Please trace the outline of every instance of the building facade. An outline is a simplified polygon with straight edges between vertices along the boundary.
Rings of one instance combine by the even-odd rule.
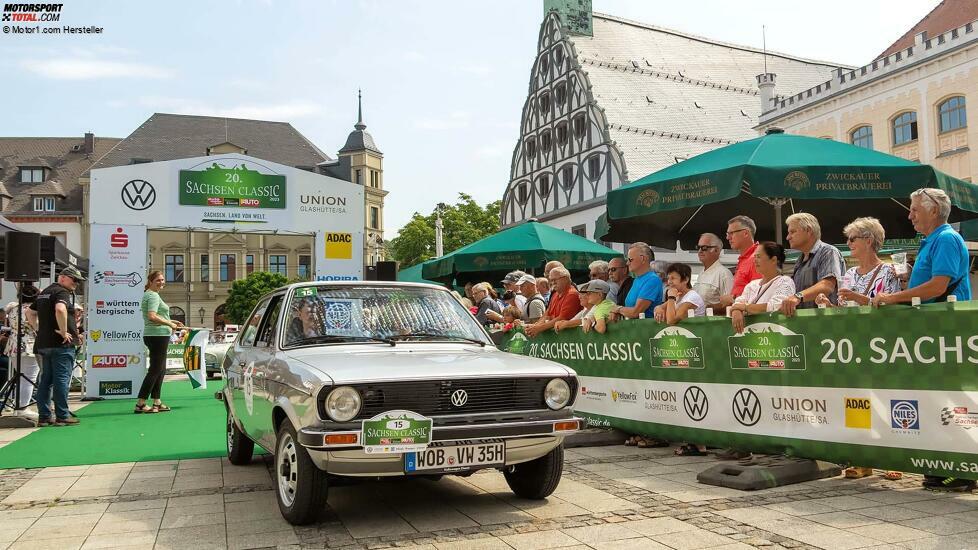
[[[726,43],[589,11],[589,2],[573,2],[577,10],[572,14],[560,8],[547,11],[542,22],[526,100],[521,115],[519,139],[512,156],[510,179],[502,198],[501,223],[504,228],[532,218],[592,238],[597,218],[605,212],[605,196],[610,190],[707,150],[755,137],[760,109],[756,76],[772,66],[783,72],[786,88],[803,90],[825,79],[839,66]]]
[[[968,109],[978,102],[978,16],[978,0],[945,0],[872,62],[864,66],[848,70],[836,69],[831,78],[805,90],[785,95],[780,95],[780,75],[774,73],[760,76],[770,87],[757,128],[762,131],[777,126],[787,132],[847,142],[934,166],[945,173],[972,182],[978,174],[978,158],[969,146],[978,143],[978,125],[969,124]]]

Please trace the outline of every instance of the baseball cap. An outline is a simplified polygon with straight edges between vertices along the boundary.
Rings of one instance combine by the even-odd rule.
[[[515,283],[527,273],[517,270],[507,274],[501,282],[511,284]]]
[[[533,275],[525,274],[517,280],[516,284],[520,285],[525,284],[536,284],[536,279]]]
[[[599,293],[606,294],[610,291],[610,286],[608,282],[599,279],[595,279],[588,282],[581,286],[579,290],[581,292],[595,292]]]
[[[60,271],[60,275],[66,276],[71,278],[78,282],[82,282],[86,280],[82,274],[76,267],[72,266],[67,266]]]

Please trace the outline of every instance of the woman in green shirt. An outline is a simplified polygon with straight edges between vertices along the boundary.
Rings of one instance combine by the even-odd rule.
[[[170,408],[161,402],[160,394],[165,373],[167,348],[172,330],[182,328],[184,323],[171,320],[168,306],[158,294],[165,285],[165,276],[160,270],[150,271],[141,304],[141,309],[144,322],[143,340],[149,351],[149,369],[140,387],[134,413],[153,413],[170,411]],[[152,408],[145,403],[150,396],[153,400]]]

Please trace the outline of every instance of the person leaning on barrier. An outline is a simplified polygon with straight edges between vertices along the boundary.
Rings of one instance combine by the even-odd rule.
[[[643,314],[647,317],[651,317],[655,307],[663,303],[663,285],[661,280],[651,267],[651,263],[654,259],[654,253],[649,245],[643,242],[637,242],[630,246],[627,253],[629,269],[635,278],[627,295],[623,306],[616,306],[613,311],[617,314],[627,318],[637,319]]]
[[[502,309],[496,300],[492,297],[493,291],[492,286],[486,282],[482,282],[473,286],[472,291],[475,303],[477,304],[478,309],[475,315],[476,319],[483,325],[488,325],[494,321],[488,316],[488,312],[492,312],[498,315],[501,321],[501,313]]]
[[[972,299],[969,272],[969,255],[963,239],[947,222],[951,207],[950,199],[943,190],[922,188],[912,193],[909,218],[918,232],[924,235],[911,274],[907,290],[891,293],[882,293],[874,297],[872,303],[877,306],[898,303],[911,302],[913,298],[919,298],[922,303],[946,301],[948,296],[953,295],[960,301]]]
[[[795,288],[793,278],[780,274],[785,260],[785,250],[780,244],[769,241],[758,243],[755,254],[755,267],[762,277],[748,283],[744,290],[731,307],[731,319],[735,333],[741,333],[745,326],[745,316],[752,314],[777,311],[781,308],[783,301],[795,293]]]
[[[837,291],[846,265],[838,249],[820,240],[821,232],[819,223],[813,215],[806,213],[796,213],[786,218],[787,238],[792,248],[799,250],[802,254],[795,263],[792,278],[795,285],[795,293],[782,301],[781,310],[785,315],[792,316],[797,308],[816,308],[815,299],[819,294],[825,294],[829,301],[835,303],[839,297]]]
[[[523,318],[528,323],[535,323],[546,314],[547,306],[545,299],[540,293],[538,289],[537,280],[534,276],[527,274],[522,277],[517,283],[523,296],[527,299],[526,303],[526,307]]]
[[[546,306],[549,307],[550,300],[551,294],[551,289],[549,280],[545,277],[537,277],[536,280],[537,291],[541,296],[544,300]]]
[[[513,293],[514,297],[515,303],[510,305],[515,305],[520,309],[521,313],[525,313],[525,307],[527,298],[520,293],[520,288],[518,285],[519,280],[527,274],[525,272],[517,270],[507,274],[502,281],[503,286],[505,290]]]
[[[622,257],[616,257],[609,261],[609,281],[618,285],[618,290],[616,296],[612,300],[619,306],[624,306],[628,294],[634,281],[629,272],[626,259]]]
[[[590,308],[588,304],[587,294],[580,290],[580,287],[578,290],[578,298],[581,308],[571,319],[557,321],[554,325],[554,331],[558,332],[565,329],[576,328],[582,326],[584,317],[588,314]]]
[[[594,331],[602,334],[606,332],[612,309],[616,304],[608,298],[611,288],[609,283],[603,280],[595,279],[582,286],[579,290],[586,298],[585,306],[589,309],[582,322],[581,327],[584,332]]]
[[[689,265],[682,263],[673,263],[666,268],[667,278],[667,285],[665,302],[655,308],[654,315],[657,321],[675,325],[688,316],[690,311],[694,312],[693,316],[706,316],[706,307],[702,298],[696,291],[691,289],[690,282],[692,272]]]
[[[740,253],[734,276],[733,285],[730,293],[722,296],[721,303],[722,308],[731,305],[736,297],[740,296],[746,286],[751,281],[760,278],[760,274],[755,270],[754,257],[758,244],[755,240],[756,230],[756,224],[750,217],[738,215],[728,221],[728,226],[726,232],[726,237],[732,248]]]
[[[549,280],[553,290],[546,315],[537,322],[526,327],[525,331],[527,335],[532,337],[542,332],[553,329],[557,321],[568,320],[574,317],[581,308],[577,291],[571,280],[569,271],[563,267],[555,267],[550,272]]]
[[[891,294],[900,291],[900,283],[892,265],[885,263],[878,257],[878,253],[885,239],[885,231],[877,218],[861,217],[848,224],[843,231],[852,255],[858,264],[847,270],[843,276],[838,293],[838,302],[834,303],[823,293],[818,295],[815,300],[818,305],[829,307],[837,305],[842,306],[851,301],[861,305],[869,305],[873,297],[881,293]]]
[[[721,239],[713,233],[705,233],[700,236],[697,246],[697,255],[705,270],[700,274],[693,288],[703,299],[707,308],[712,308],[716,314],[722,314],[724,309],[723,296],[732,294],[734,277],[730,270],[723,266],[719,260],[723,246]]]

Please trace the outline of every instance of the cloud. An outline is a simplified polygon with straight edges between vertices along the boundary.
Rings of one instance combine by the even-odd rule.
[[[473,154],[476,159],[486,159],[493,160],[497,159],[508,158],[512,155],[515,144],[514,142],[496,142],[496,143],[484,145],[476,149]]]
[[[470,113],[463,111],[456,111],[443,118],[431,117],[415,120],[414,124],[415,128],[425,130],[445,130],[467,128],[470,123]]]
[[[168,70],[148,64],[120,62],[86,58],[78,58],[70,59],[28,60],[22,62],[22,67],[43,77],[58,80],[83,80],[113,78],[139,78],[162,79],[168,78],[173,75]]]
[[[276,103],[246,104],[219,107],[202,101],[188,98],[157,96],[144,96],[139,99],[140,104],[153,110],[185,114],[266,120],[281,120],[285,121],[308,116],[316,115],[322,113],[322,107],[316,103],[304,100],[295,100]]]
[[[488,77],[493,71],[489,66],[483,65],[464,65],[457,68],[456,71],[464,75],[473,76],[483,78]]]

